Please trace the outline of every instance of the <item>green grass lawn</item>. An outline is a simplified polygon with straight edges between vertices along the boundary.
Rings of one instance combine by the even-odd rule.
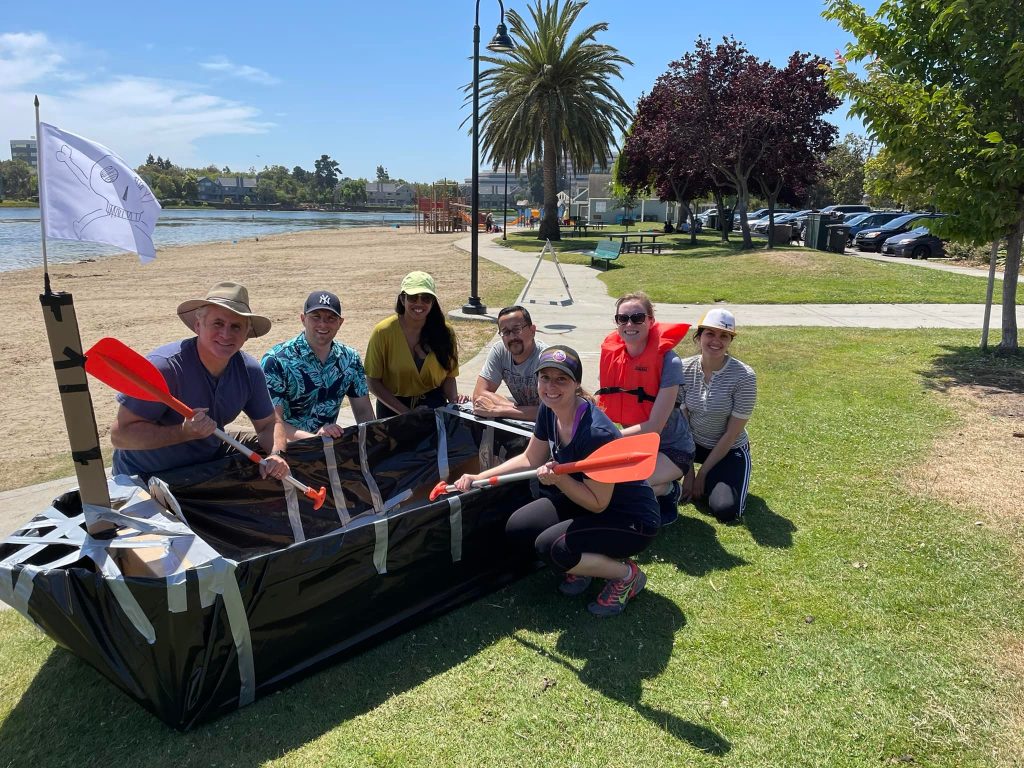
[[[801,248],[765,251],[759,243],[757,250],[739,251],[739,235],[735,232],[731,244],[720,244],[717,235],[700,234],[697,247],[690,245],[689,235],[669,235],[659,240],[673,249],[669,254],[622,254],[600,278],[608,285],[610,295],[617,296],[638,289],[645,290],[655,302],[690,304],[722,301],[735,304],[755,303],[774,304],[799,303],[984,303],[987,279],[912,266],[900,260],[885,263]],[[553,245],[558,251],[560,262],[590,264],[590,258],[577,252],[594,249],[603,235],[594,233],[584,238],[568,237]],[[539,252],[541,245],[533,234],[510,233],[505,245],[524,252]],[[1001,294],[1002,281],[997,281],[995,290],[996,302]],[[1024,291],[1018,291],[1018,302],[1024,302]],[[624,231],[619,226],[605,231]]]
[[[1020,753],[1007,720],[1022,689],[999,666],[1024,624],[1020,570],[1007,534],[974,523],[972,512],[911,495],[895,479],[901,469],[916,462],[954,418],[927,385],[935,359],[976,343],[976,332],[753,328],[738,338],[733,351],[757,369],[761,396],[751,425],[755,468],[746,524],[726,527],[688,507],[642,558],[649,586],[622,617],[598,621],[585,612],[585,600],[559,596],[546,570],[189,734],[174,734],[13,612],[0,612],[0,766],[132,765],[419,766],[723,766],[749,768],[915,765],[960,767],[1012,766]]]

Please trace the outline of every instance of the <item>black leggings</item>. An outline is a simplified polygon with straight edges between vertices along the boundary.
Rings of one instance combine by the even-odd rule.
[[[506,525],[506,533],[516,547],[524,549],[533,548],[538,556],[557,570],[565,572],[576,566],[584,553],[602,554],[614,559],[623,559],[643,551],[655,538],[659,528],[606,511],[598,514],[587,511],[562,496],[556,499],[542,498],[525,505],[512,514]]]

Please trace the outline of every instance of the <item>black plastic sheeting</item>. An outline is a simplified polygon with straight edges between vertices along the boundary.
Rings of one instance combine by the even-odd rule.
[[[426,498],[438,479],[439,428],[445,436],[449,480],[478,468],[481,451],[495,462],[525,449],[526,436],[444,410],[418,410],[404,416],[365,425],[364,457],[382,501],[413,492],[375,526],[374,494],[363,476],[358,427],[350,428],[332,444],[350,523],[343,527],[335,502],[322,440],[315,439],[293,444],[286,455],[295,477],[314,487],[327,486],[327,501],[318,512],[298,493],[303,542],[296,543],[281,484],[260,479],[256,467],[240,456],[162,474],[193,532],[233,564],[251,642],[255,696],[265,695],[309,672],[493,590],[530,571],[536,564],[513,556],[504,545],[504,525],[512,511],[531,499],[528,482],[462,494],[454,506],[446,496],[431,504]],[[52,562],[73,549],[43,552],[0,573],[16,585],[26,567],[33,579],[26,614],[56,642],[75,653],[170,726],[185,730],[244,705],[237,639],[223,595],[210,593],[196,569],[186,570],[187,608],[170,611],[168,585],[164,578],[123,577],[123,581],[153,627],[156,640],[150,645],[123,609],[110,583],[88,557],[61,567],[32,571],[34,563]],[[82,512],[76,491],[55,501],[56,510],[72,518]],[[0,544],[0,563],[18,549],[18,544]]]

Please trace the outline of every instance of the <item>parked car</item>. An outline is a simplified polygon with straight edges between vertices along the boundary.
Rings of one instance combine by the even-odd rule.
[[[880,227],[897,218],[906,215],[906,211],[872,211],[874,212],[855,214],[852,218],[843,222],[851,227],[849,240],[852,243],[856,235],[863,230],[875,227]]]
[[[927,226],[920,226],[907,232],[888,238],[882,246],[881,251],[883,255],[921,259],[944,255],[944,243],[939,237],[931,233]]]
[[[871,212],[870,206],[862,204],[839,204],[837,205],[831,205],[823,207],[820,211],[823,214],[828,214],[831,216],[856,212]]]
[[[751,231],[760,234],[767,234],[769,223],[769,219],[765,217],[751,224]],[[797,216],[800,212],[790,212],[777,215],[775,218],[775,224],[791,224],[793,217]]]
[[[878,252],[886,240],[896,235],[903,234],[918,226],[927,219],[942,218],[945,214],[937,214],[920,212],[906,214],[894,219],[880,227],[874,227],[861,230],[855,237],[855,244],[858,250],[863,251]]]

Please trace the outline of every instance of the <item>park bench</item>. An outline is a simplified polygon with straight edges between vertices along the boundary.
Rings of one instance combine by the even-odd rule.
[[[595,261],[605,261],[604,269],[606,270],[612,261],[618,259],[620,252],[620,245],[610,240],[601,240],[594,251],[590,251],[584,252],[591,257],[591,266],[593,266]]]

